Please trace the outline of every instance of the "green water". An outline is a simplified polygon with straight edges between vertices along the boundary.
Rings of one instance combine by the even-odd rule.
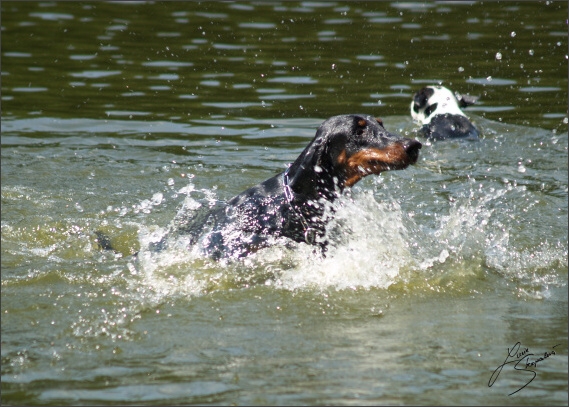
[[[567,190],[567,53],[567,2],[424,2],[141,3],[1,2],[2,17],[2,260],[2,403],[11,405],[334,404],[454,404],[567,405]],[[226,199],[286,168],[310,140],[319,124],[330,115],[363,112],[382,117],[387,130],[415,138],[409,107],[413,93],[424,85],[440,83],[457,92],[480,96],[479,103],[466,109],[484,135],[478,142],[424,143],[418,163],[410,168],[364,179],[339,201],[334,225],[347,232],[323,259],[302,243],[291,249],[276,245],[239,262],[217,263],[185,251],[153,255],[144,249],[163,233],[181,205],[209,199]],[[535,380],[516,393],[533,375],[507,364],[491,387],[488,382],[516,343],[533,354],[524,363],[551,354],[534,368]],[[100,252],[93,233],[98,229],[110,235],[117,252]]]

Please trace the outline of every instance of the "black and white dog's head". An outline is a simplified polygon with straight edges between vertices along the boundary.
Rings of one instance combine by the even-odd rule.
[[[461,109],[474,103],[478,98],[473,96],[454,94],[448,89],[442,86],[427,86],[418,91],[414,96],[411,105],[411,113],[413,120],[422,125],[419,131],[421,135],[432,140],[439,140],[453,138],[458,138],[477,139],[479,135],[479,131],[475,127]]]

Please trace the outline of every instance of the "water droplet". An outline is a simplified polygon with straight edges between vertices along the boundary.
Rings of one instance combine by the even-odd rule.
[[[531,48],[528,52],[530,56],[533,56],[534,54],[534,50],[532,49]]]
[[[438,261],[441,263],[444,263],[445,261],[449,256],[449,252],[445,249],[443,249],[440,254],[439,257]]]
[[[495,56],[496,61],[497,60],[501,60],[502,59],[502,55],[501,52],[497,52]]]
[[[512,39],[513,38],[516,36],[516,32],[514,31],[512,31],[510,35],[511,35]]]
[[[458,68],[458,72],[464,72],[464,68],[462,66]]]
[[[163,194],[161,193],[155,193],[152,198],[151,201],[152,205],[158,205],[162,202],[163,198]]]

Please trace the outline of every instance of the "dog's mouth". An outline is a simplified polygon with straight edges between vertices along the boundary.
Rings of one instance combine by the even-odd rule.
[[[405,169],[410,165],[417,162],[419,154],[422,144],[416,140],[408,139],[404,139],[385,148],[371,148],[360,150],[347,158],[345,150],[339,155],[338,162],[344,167],[346,176],[345,186],[351,187],[362,178],[371,174],[378,174],[385,171]]]

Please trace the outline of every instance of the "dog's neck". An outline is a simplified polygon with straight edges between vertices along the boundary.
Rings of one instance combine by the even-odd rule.
[[[331,171],[318,165],[306,164],[299,164],[295,162],[285,172],[285,176],[288,186],[295,195],[302,196],[302,200],[319,201],[323,199],[331,202],[335,200],[344,188],[344,181],[333,176]]]
[[[303,201],[309,200],[314,201],[318,201],[324,199],[331,202],[335,200],[345,187],[345,177],[337,171],[335,171],[333,161],[325,151],[324,145],[324,141],[321,137],[316,137],[290,166],[286,172],[289,180],[288,184],[295,195],[301,195]]]
[[[338,191],[335,191],[333,185],[330,190],[326,188],[324,183],[314,177],[314,171],[312,171],[312,176],[306,171],[293,171],[295,168],[291,165],[282,175],[282,181],[285,199],[288,204],[289,211],[293,214],[291,220],[298,223],[302,231],[302,239],[309,244],[314,244],[325,235],[326,225],[327,221],[324,214],[326,205],[324,201],[332,202],[338,196]],[[325,245],[322,240],[317,244]]]

